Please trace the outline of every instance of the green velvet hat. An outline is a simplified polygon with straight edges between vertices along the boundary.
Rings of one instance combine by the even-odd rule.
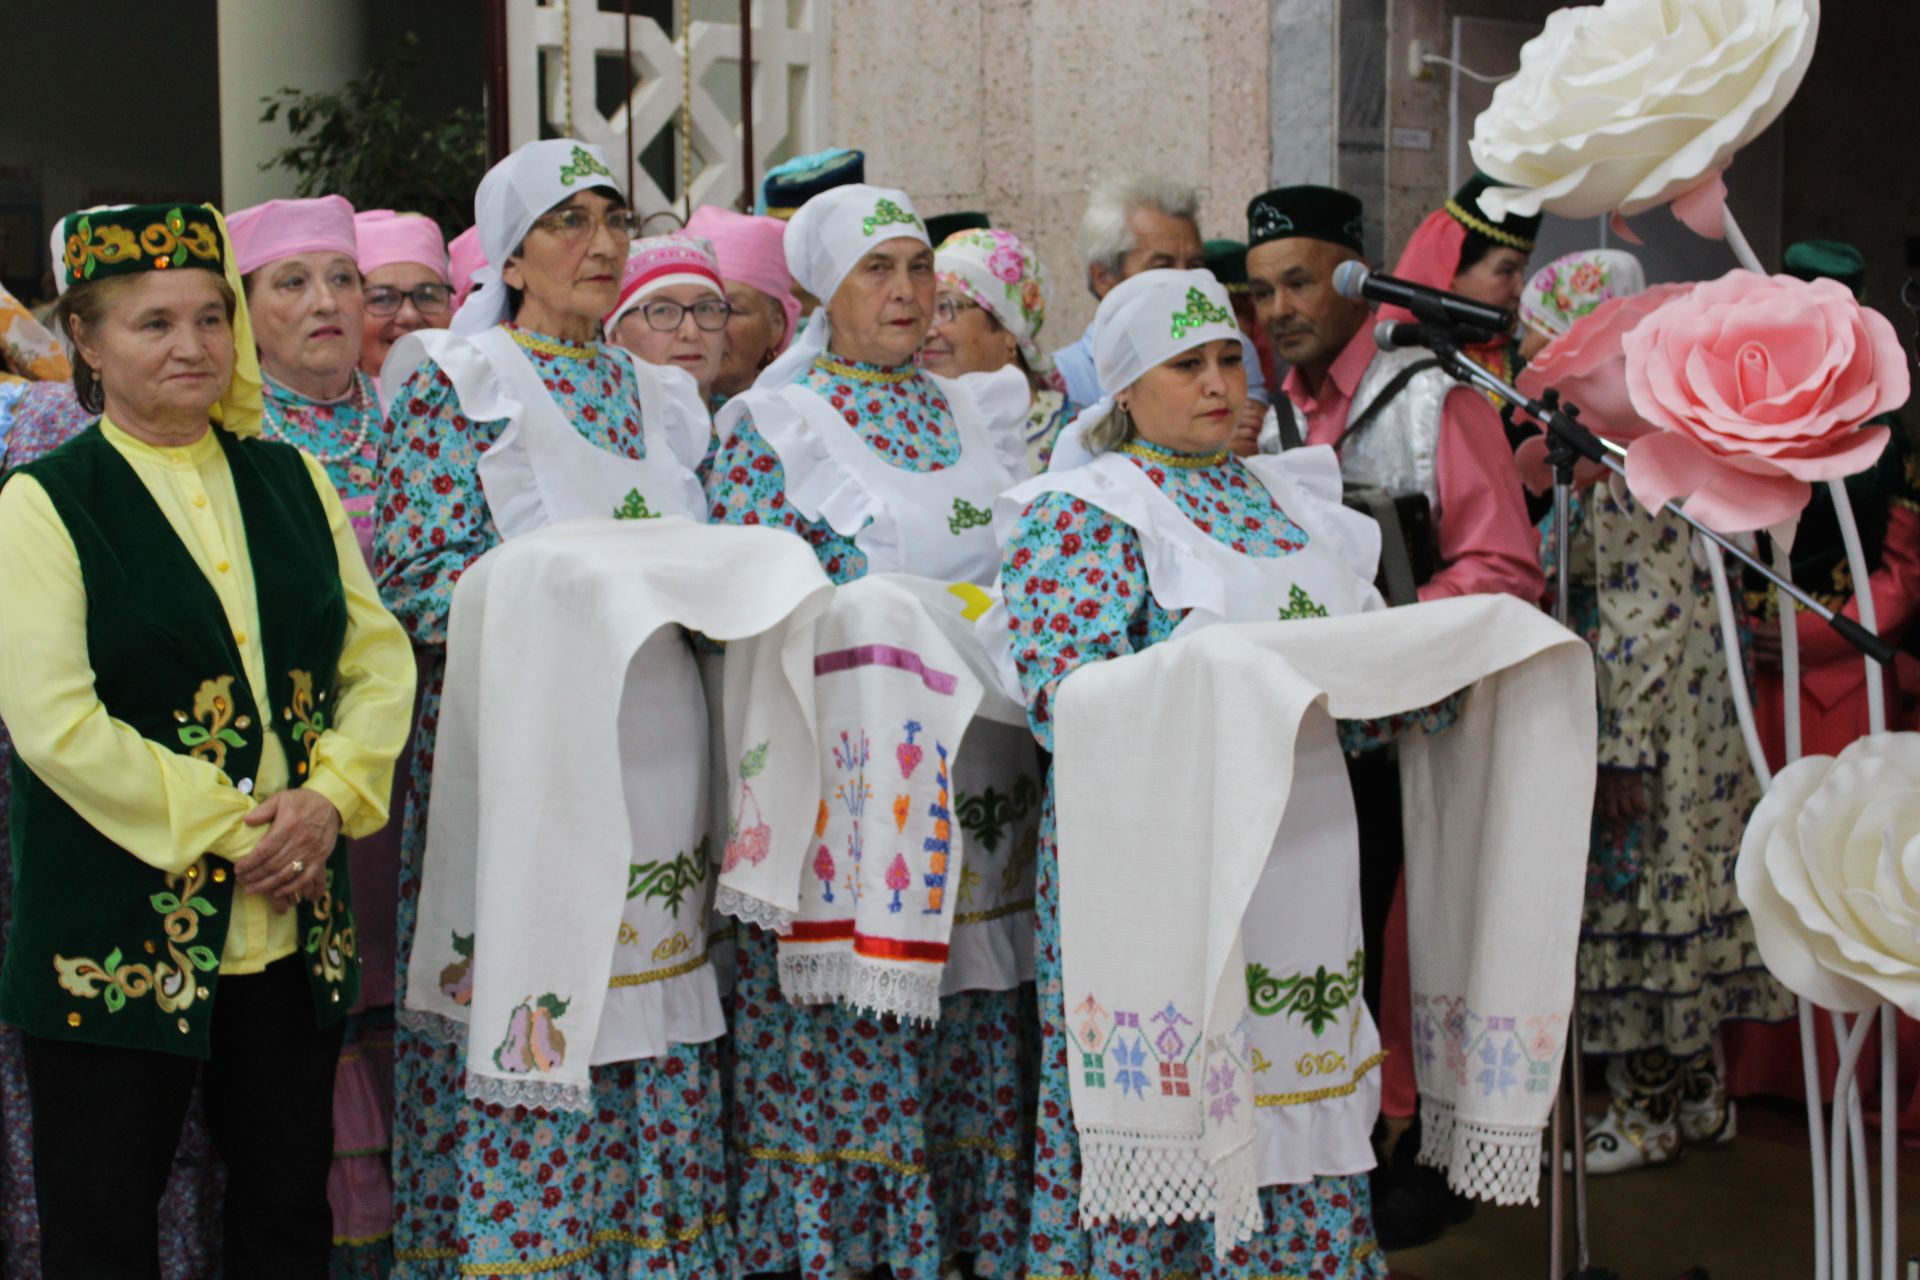
[[[129,205],[78,211],[61,220],[57,237],[62,274],[61,288],[135,272],[195,267],[220,273],[225,271],[224,237],[212,210],[185,203]]]
[[[1535,246],[1542,221],[1541,214],[1526,216],[1510,214],[1503,219],[1493,219],[1480,204],[1479,196],[1496,184],[1484,174],[1476,172],[1445,204],[1446,212],[1469,230],[1499,245],[1531,252]]]
[[[1248,205],[1249,247],[1284,238],[1302,236],[1342,245],[1358,253],[1363,252],[1363,205],[1358,197],[1335,188],[1307,184],[1274,189],[1254,198]]]
[[[930,216],[924,219],[930,242],[937,247],[951,236],[961,231],[991,229],[992,224],[987,214],[976,211],[958,211]]]
[[[1846,242],[1827,239],[1807,239],[1790,244],[1783,255],[1783,268],[1786,274],[1808,281],[1825,278],[1834,280],[1846,286],[1857,295],[1863,287],[1866,270],[1865,256],[1856,247]]]
[[[1246,268],[1247,244],[1231,239],[1210,239],[1203,243],[1204,266],[1231,293],[1245,292],[1248,287]]]

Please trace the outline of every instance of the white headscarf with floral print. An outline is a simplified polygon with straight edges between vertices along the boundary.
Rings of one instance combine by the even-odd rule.
[[[1051,295],[1051,286],[1036,254],[1015,235],[998,229],[968,229],[952,234],[936,250],[936,274],[941,285],[954,289],[981,307],[1014,336],[1030,372],[1044,379],[1052,369],[1052,360],[1037,346]]]
[[[1575,322],[1613,297],[1630,297],[1645,290],[1644,272],[1637,258],[1624,250],[1590,249],[1562,255],[1537,271],[1523,291],[1520,306],[1521,323],[1549,338],[1558,338],[1570,330]]]

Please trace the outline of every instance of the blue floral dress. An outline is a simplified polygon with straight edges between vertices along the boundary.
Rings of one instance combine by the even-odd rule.
[[[1214,1257],[1211,1222],[1184,1222],[1153,1226],[1115,1221],[1083,1229],[1078,1218],[1080,1159],[1069,1094],[1067,1026],[1062,984],[1054,797],[1049,783],[1042,822],[1038,866],[1038,980],[1042,1033],[1040,1102],[1027,1273],[1030,1280],[1064,1277],[1213,1277],[1254,1280],[1385,1277],[1387,1268],[1374,1239],[1366,1177],[1322,1177],[1305,1184],[1260,1189],[1266,1228],[1223,1260]],[[1043,746],[1052,749],[1051,699],[1061,679],[1086,663],[1124,656],[1168,639],[1184,615],[1163,609],[1150,595],[1139,534],[1098,507],[1068,494],[1047,493],[1028,505],[1006,547],[1002,580],[1031,726]],[[1297,550],[1307,537],[1244,466],[1231,457],[1201,466],[1166,465],[1129,455],[1199,528],[1217,541],[1255,557],[1279,557]],[[1349,748],[1389,737],[1410,721],[1362,729],[1342,723],[1342,736]]]
[[[732,1016],[737,1063],[733,1108],[739,1241],[743,1270],[750,1274],[796,1268],[811,1278],[887,1265],[896,1280],[939,1280],[942,1260],[967,1253],[981,1277],[1017,1276],[1026,1232],[1034,1092],[1032,999],[1023,991],[965,993],[943,998],[940,1021],[930,1029],[833,1005],[794,1007],[780,994],[775,936],[742,926]],[[798,380],[834,405],[874,452],[902,471],[925,472],[954,465],[961,445],[944,397],[924,374],[898,381],[889,371],[822,358]],[[852,539],[798,515],[787,502],[783,464],[747,416],[727,430],[706,479],[710,520],[784,527],[807,540],[834,582],[864,577],[868,560]]]
[[[464,1051],[402,1024],[396,1038],[394,1156],[396,1276],[412,1277],[532,1275],[635,1277],[665,1273],[688,1280],[733,1276],[735,1248],[729,1219],[718,1044],[678,1046],[658,1058],[592,1068],[593,1114],[480,1104],[465,1099]],[[419,891],[434,743],[445,668],[446,628],[453,590],[465,568],[500,541],[477,476],[479,458],[507,426],[506,420],[472,421],[463,414],[448,376],[430,361],[416,372],[393,400],[379,459],[374,573],[386,602],[423,652],[423,693],[412,762],[413,792],[405,813],[398,921],[398,986],[404,992]],[[635,393],[625,359],[603,345],[579,347],[512,330],[554,399],[583,436],[609,452],[641,459],[646,450]]]

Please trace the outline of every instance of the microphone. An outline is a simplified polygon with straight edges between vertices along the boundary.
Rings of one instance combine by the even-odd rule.
[[[1451,328],[1465,327],[1495,334],[1506,333],[1512,329],[1515,320],[1511,313],[1462,296],[1371,271],[1359,260],[1348,260],[1335,269],[1332,283],[1340,295],[1351,300],[1365,300],[1403,307],[1423,323]]]
[[[1384,352],[1404,347],[1426,345],[1430,337],[1428,328],[1422,324],[1390,321],[1380,321],[1374,329],[1374,339],[1377,347]]]

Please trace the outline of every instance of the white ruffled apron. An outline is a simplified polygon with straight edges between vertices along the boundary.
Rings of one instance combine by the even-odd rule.
[[[1289,803],[1245,917],[1242,938],[1249,1003],[1241,1061],[1252,1074],[1255,1106],[1255,1169],[1259,1185],[1297,1184],[1321,1175],[1363,1172],[1375,1165],[1369,1137],[1379,1100],[1380,1040],[1362,993],[1364,962],[1357,890],[1358,846],[1354,807],[1336,728],[1323,716],[1304,720]],[[1378,526],[1342,506],[1339,464],[1331,448],[1316,446],[1247,460],[1247,466],[1309,537],[1306,546],[1288,555],[1264,558],[1242,554],[1208,536],[1131,460],[1109,453],[1074,471],[1050,474],[1010,494],[1000,510],[1015,516],[1042,490],[1066,491],[1101,507],[1138,533],[1152,595],[1164,608],[1188,611],[1173,639],[1218,622],[1251,622],[1352,614],[1385,607],[1371,584],[1379,552]],[[1165,1085],[1200,1097],[1203,1090],[1200,1028],[1175,1023],[1147,1028]],[[1068,1010],[1070,1029],[1078,1042],[1105,1048],[1129,1033],[1103,1011]],[[1302,913],[1292,905],[1303,899],[1338,904],[1338,909]],[[1287,929],[1261,927],[1268,920],[1287,920]]]
[[[998,554],[990,523],[994,499],[1025,472],[1019,432],[998,429],[998,420],[1013,411],[1024,425],[1027,395],[1023,378],[1017,406],[1004,392],[1013,386],[1004,371],[957,380],[932,378],[949,405],[962,451],[954,464],[936,471],[909,472],[884,461],[824,398],[798,383],[772,391],[750,391],[728,403],[733,415],[750,411],[754,427],[780,457],[787,481],[787,499],[802,517],[827,523],[837,534],[851,538],[867,558],[869,573],[906,573],[948,582],[989,583],[998,567]],[[723,437],[730,417],[723,410],[720,429]]]

